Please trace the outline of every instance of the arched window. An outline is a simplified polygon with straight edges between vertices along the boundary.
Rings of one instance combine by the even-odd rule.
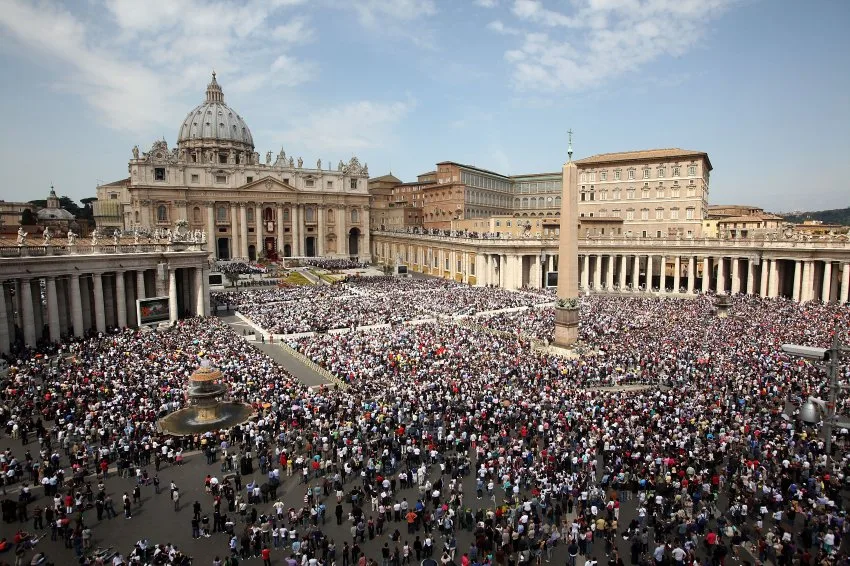
[[[217,220],[223,222],[227,221],[227,208],[224,206],[219,206],[217,209]]]
[[[352,209],[351,212],[351,222],[354,223],[358,223],[359,221],[359,213],[357,209]]]
[[[264,219],[266,222],[273,221],[274,217],[274,213],[272,207],[268,207],[264,209]]]
[[[522,208],[528,208],[528,198],[526,197],[525,196],[522,200]]]
[[[305,210],[305,221],[310,222],[316,221],[315,220],[315,209],[312,207],[306,207]]]
[[[157,208],[157,222],[168,222],[167,210],[166,205],[159,205]]]
[[[200,207],[195,206],[193,210],[193,220],[196,224],[201,222],[201,211]]]
[[[554,202],[555,207],[560,208],[561,206],[561,197],[555,197]]]

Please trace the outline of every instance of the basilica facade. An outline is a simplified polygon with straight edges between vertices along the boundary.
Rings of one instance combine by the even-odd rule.
[[[329,256],[367,258],[370,248],[369,221],[368,167],[355,157],[346,162],[305,164],[303,158],[287,155],[283,148],[276,156],[269,150],[262,160],[255,148],[251,133],[243,118],[225,103],[223,93],[214,72],[203,102],[189,112],[179,129],[176,148],[169,148],[165,140],[156,141],[146,153],[133,147],[128,178],[98,186],[95,219],[101,230],[151,231],[185,221],[191,231],[204,231],[210,254],[220,259]]]

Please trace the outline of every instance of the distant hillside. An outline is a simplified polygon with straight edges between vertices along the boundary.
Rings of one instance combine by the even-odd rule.
[[[795,214],[783,214],[782,216],[789,222],[801,223],[805,220],[819,220],[826,224],[850,225],[850,207],[846,208],[820,211],[806,212]]]

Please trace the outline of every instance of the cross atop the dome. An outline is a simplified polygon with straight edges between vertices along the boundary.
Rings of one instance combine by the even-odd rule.
[[[215,81],[216,79],[216,73],[213,69],[212,74],[212,80]]]

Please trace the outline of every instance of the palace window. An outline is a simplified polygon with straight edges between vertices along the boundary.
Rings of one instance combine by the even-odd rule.
[[[643,178],[645,179],[649,179],[650,177],[650,170],[648,169],[644,169],[643,172]]]
[[[673,177],[679,177],[680,175],[680,167],[676,166],[674,168],[673,166],[673,171],[672,173]]]
[[[692,165],[690,166],[688,166],[688,175],[691,176],[691,177],[696,176],[696,166]]]
[[[154,180],[157,181],[164,181],[165,179],[165,168],[164,168],[159,167],[154,169]]]
[[[159,205],[157,208],[157,222],[167,222],[168,220],[167,207],[164,205]]]
[[[600,175],[600,181],[607,181],[607,172],[601,172]]]
[[[649,198],[649,189],[644,188],[643,190],[642,188],[642,198],[645,199]]]
[[[678,187],[674,187],[672,190],[672,197],[675,198],[679,198],[680,194],[680,191]]]
[[[649,214],[649,210],[647,209],[641,209],[641,220],[648,220]]]
[[[619,181],[621,178],[621,173],[619,170],[615,170],[617,171],[614,171],[614,180],[615,180]]]
[[[634,220],[634,210],[632,209],[630,209],[626,211],[626,220]]]
[[[672,208],[670,212],[670,216],[671,220],[678,220],[679,218],[679,209],[677,208]]]
[[[350,189],[355,190],[357,189],[357,179],[350,179]]]
[[[628,172],[628,179],[630,180],[634,180],[635,178],[635,171],[632,169],[631,168]]]
[[[686,211],[686,219],[691,220],[695,219],[694,218],[694,208],[687,208]]]
[[[635,197],[635,189],[628,189],[627,192],[627,199],[634,199]]]
[[[663,167],[659,167],[658,170],[658,178],[664,178],[665,176],[665,168]]]
[[[656,220],[663,220],[664,215],[664,211],[663,208],[658,208],[657,207],[655,216]]]

